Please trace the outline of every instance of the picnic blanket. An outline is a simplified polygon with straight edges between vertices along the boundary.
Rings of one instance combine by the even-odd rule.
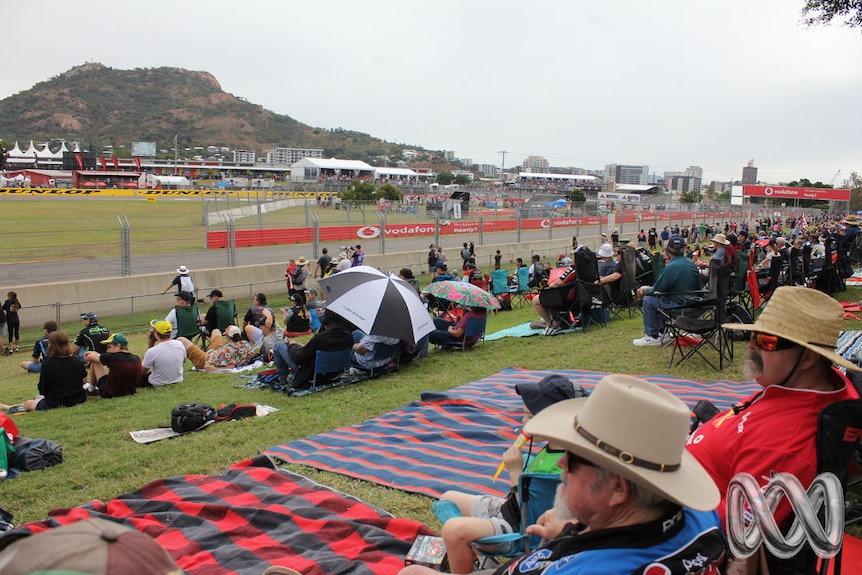
[[[397,489],[438,498],[445,490],[473,491],[503,496],[509,491],[505,476],[495,482],[492,477],[506,449],[513,443],[522,419],[522,402],[514,388],[515,383],[538,380],[552,373],[559,373],[581,384],[590,391],[606,373],[578,370],[529,371],[510,367],[494,375],[442,392],[422,392],[420,400],[354,426],[345,427],[269,448],[265,453],[285,462],[300,464],[369,481]],[[644,378],[671,391],[692,408],[699,399],[708,399],[722,409],[759,388],[755,383],[735,383],[725,380],[703,383],[673,376],[651,375]]]
[[[23,525],[0,538],[0,545],[24,532],[35,533],[91,517],[99,517],[131,526],[152,536],[166,549],[187,575],[260,575],[270,565],[288,566],[306,575],[395,575],[404,565],[404,559],[416,535],[434,533],[422,523],[394,517],[381,509],[313,482],[305,477],[277,469],[268,458],[260,456],[235,465],[220,476],[184,476],[158,480],[106,503],[94,501],[83,507],[53,510],[49,519]]]
[[[485,336],[485,341],[490,341],[507,337],[529,337],[542,334],[544,332],[544,328],[533,329],[531,326],[533,322],[526,322],[522,324],[500,330]],[[572,328],[567,328],[558,331],[557,334],[563,334],[581,330]]]

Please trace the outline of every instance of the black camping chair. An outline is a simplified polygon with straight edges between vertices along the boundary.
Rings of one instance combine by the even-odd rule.
[[[629,318],[640,312],[637,299],[633,293],[637,282],[637,249],[631,246],[621,246],[620,251],[622,264],[621,268],[622,278],[615,282],[603,285],[610,303],[610,312],[612,316],[621,319],[622,310],[627,310]]]
[[[663,293],[664,296],[683,296],[685,303],[680,306],[669,309],[659,308],[659,312],[665,317],[666,332],[670,334],[674,348],[669,364],[672,367],[695,355],[700,356],[712,369],[722,370],[724,359],[733,360],[733,340],[721,326],[727,322],[727,304],[730,280],[730,265],[711,260],[709,270],[709,289],[696,292]],[[718,355],[717,367],[704,352],[710,349]],[[679,352],[679,360],[675,359]]]
[[[575,253],[576,281],[576,292],[577,304],[579,311],[580,327],[586,332],[590,324],[605,327],[607,322],[605,309],[610,303],[607,298],[607,293],[600,285],[596,283],[599,277],[598,272],[598,263],[596,254],[588,248],[584,247]]]
[[[750,270],[750,253],[741,249],[736,255],[736,263],[731,274],[731,278],[729,296],[730,301],[734,301],[744,307],[750,315],[753,311],[753,307],[752,296],[749,289],[748,280],[748,274],[754,272]]]

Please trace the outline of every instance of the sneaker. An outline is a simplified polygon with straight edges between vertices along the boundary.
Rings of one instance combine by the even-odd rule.
[[[638,347],[655,346],[660,346],[663,340],[659,337],[653,337],[649,335],[644,335],[643,337],[633,340],[632,343],[633,345]]]
[[[667,332],[665,332],[659,336],[661,340],[661,344],[664,345],[675,340],[675,338],[671,333]]]

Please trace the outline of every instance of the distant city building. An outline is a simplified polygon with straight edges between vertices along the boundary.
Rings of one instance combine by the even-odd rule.
[[[266,157],[269,164],[286,164],[291,165],[304,158],[322,158],[324,149],[312,149],[290,148],[277,147],[273,150],[268,151]]]
[[[750,160],[747,166],[743,167],[742,176],[742,185],[755,185],[757,182],[757,167],[754,166],[754,160]]]
[[[522,164],[522,171],[530,173],[549,173],[549,164],[546,158],[537,156],[529,156]]]
[[[457,177],[458,176],[464,176],[466,177],[471,181],[475,180],[474,179],[475,174],[471,171],[461,170],[454,170],[451,172],[453,176]]]
[[[702,180],[698,177],[683,175],[677,175],[666,179],[666,184],[669,189],[675,192],[701,192]]]
[[[703,175],[703,169],[698,166],[690,166],[684,171],[683,175],[701,179],[702,181]]]
[[[483,177],[488,178],[494,178],[498,177],[499,171],[499,166],[491,164],[475,164],[474,167]]]
[[[233,150],[233,161],[237,163],[254,163],[256,160],[256,154],[254,151],[246,150]]]
[[[645,185],[648,183],[649,169],[647,165],[625,165],[609,164],[605,167],[603,180],[605,183],[614,182],[617,184],[624,184]]]
[[[417,151],[410,149],[411,150],[406,149],[401,152],[403,158],[407,160],[411,160],[415,159],[419,157],[419,153]]]
[[[444,150],[443,153],[443,159],[450,162],[455,160],[456,156],[455,157],[455,152],[450,150]]]
[[[730,192],[732,187],[732,182],[725,182],[713,181],[709,184],[712,188],[714,194],[721,194],[725,192]]]
[[[464,168],[471,168],[473,164],[473,162],[471,158],[458,158]]]

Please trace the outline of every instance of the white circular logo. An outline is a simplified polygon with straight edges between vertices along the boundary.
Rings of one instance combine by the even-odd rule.
[[[768,196],[771,196],[773,193],[773,188],[769,187],[766,187],[764,190],[764,194]]]
[[[546,219],[543,219],[540,224],[542,228],[549,228],[550,226],[550,220]]]
[[[380,229],[375,226],[365,226],[357,230],[357,236],[364,239],[369,239],[378,237],[380,234]]]

